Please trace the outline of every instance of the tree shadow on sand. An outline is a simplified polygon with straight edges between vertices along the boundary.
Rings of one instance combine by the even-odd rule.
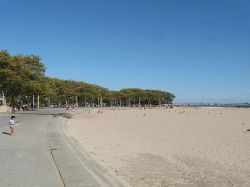
[[[55,115],[52,113],[42,113],[28,112],[18,112],[14,114],[24,114],[27,115],[25,114],[34,115]]]
[[[250,132],[250,129],[245,130],[248,132]]]

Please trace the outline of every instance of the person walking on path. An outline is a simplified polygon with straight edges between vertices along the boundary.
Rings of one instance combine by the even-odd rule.
[[[13,135],[15,128],[14,130],[14,126],[16,125],[15,119],[14,121],[15,117],[16,116],[12,115],[9,122],[10,131],[10,135]]]

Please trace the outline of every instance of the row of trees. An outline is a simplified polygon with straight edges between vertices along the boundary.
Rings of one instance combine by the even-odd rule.
[[[155,105],[171,103],[175,97],[172,93],[155,90],[131,89],[125,89],[118,91],[112,91],[100,86],[90,84],[83,82],[68,80],[62,80],[45,76],[46,67],[41,62],[41,58],[38,56],[10,55],[6,50],[0,51],[0,90],[4,92],[9,103],[15,103],[20,102],[27,103],[31,101],[31,95],[39,95],[43,104],[60,104],[60,105],[77,103],[82,106],[91,105],[97,105],[102,103],[108,106],[115,105],[127,106],[130,105],[143,105],[150,104]]]

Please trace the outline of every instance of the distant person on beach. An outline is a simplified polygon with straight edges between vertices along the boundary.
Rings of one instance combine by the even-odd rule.
[[[13,116],[15,115],[11,116],[9,123],[10,131],[10,135],[13,135],[15,129],[14,128],[14,127],[16,124],[15,120],[14,122],[15,116]]]
[[[54,105],[52,105],[54,104],[50,105],[51,110],[55,109],[54,108]]]
[[[70,107],[67,103],[66,108],[66,110],[69,110]]]
[[[13,104],[10,105],[11,108],[11,112],[12,114],[15,113],[17,108],[15,108],[17,107]]]

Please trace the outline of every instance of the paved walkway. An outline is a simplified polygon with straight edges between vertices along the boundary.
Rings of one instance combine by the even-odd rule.
[[[61,112],[57,110],[49,111],[18,113],[16,115],[16,119],[20,125],[15,127],[16,131],[14,137],[5,133],[9,131],[8,122],[8,116],[0,115],[0,131],[2,132],[0,135],[0,161],[1,165],[0,170],[0,186],[23,186],[27,187],[42,186],[54,187],[61,186],[89,186],[93,187],[102,186],[113,186],[117,187],[122,185],[114,179],[103,169],[99,166],[86,153],[85,155],[74,142],[74,141],[65,135],[62,130],[63,125],[62,118],[54,118],[52,114]]]

